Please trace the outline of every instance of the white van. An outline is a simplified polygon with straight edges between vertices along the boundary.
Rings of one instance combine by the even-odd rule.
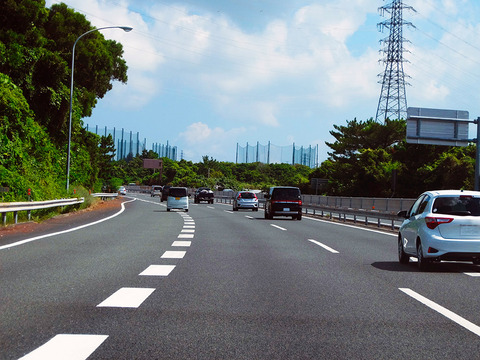
[[[171,187],[168,192],[167,205],[167,211],[170,211],[172,209],[180,209],[184,210],[188,213],[189,195],[186,187]]]

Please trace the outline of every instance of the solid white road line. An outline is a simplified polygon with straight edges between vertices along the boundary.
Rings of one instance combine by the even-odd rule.
[[[184,257],[186,253],[186,251],[167,251],[160,257],[163,258],[180,259]]]
[[[171,246],[174,247],[190,247],[192,242],[190,241],[174,241]]]
[[[151,295],[155,290],[154,288],[121,288],[97,306],[98,307],[110,307],[133,308],[137,308],[145,301],[147,297]]]
[[[423,296],[408,288],[399,288],[401,291],[434,310],[468,330],[472,332],[478,336],[480,336],[480,327],[474,324],[469,321],[436,303]]]
[[[308,241],[309,241],[317,245],[318,245],[332,253],[336,254],[340,253],[339,252],[328,246],[324,244],[312,239],[308,239]]]
[[[276,225],[274,224],[270,224],[271,226],[279,229],[283,231],[287,231],[288,230],[284,228]]]
[[[466,272],[463,274],[473,277],[480,277],[480,273],[476,273]]]
[[[108,337],[108,335],[93,335],[71,334],[58,334],[46,343],[30,353],[19,359],[22,360],[43,360],[47,359],[52,360],[61,360],[65,359],[74,360],[86,360]]]
[[[347,227],[355,229],[360,230],[377,233],[384,235],[387,235],[397,237],[398,235],[397,233],[393,233],[385,232],[380,230],[376,230],[363,227],[346,224],[327,220],[319,219],[307,216],[302,217],[306,219],[319,222],[328,223],[328,224],[340,226]]]
[[[143,276],[168,276],[175,267],[175,265],[151,265],[141,273],[138,275]]]
[[[82,229],[111,219],[119,215],[124,212],[125,208],[124,204],[135,201],[136,199],[126,201],[121,204],[121,210],[118,212],[110,216],[100,220],[73,228],[66,230],[34,237],[10,244],[2,246],[0,246],[0,250],[8,249],[14,247],[27,243],[31,242],[45,238],[58,235],[67,233]]]

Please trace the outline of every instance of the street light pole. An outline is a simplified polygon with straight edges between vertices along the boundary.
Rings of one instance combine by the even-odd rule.
[[[115,28],[123,29],[126,33],[130,31],[134,28],[123,26],[108,26],[110,27],[105,27],[93,29],[86,32],[79,36],[76,40],[73,46],[72,53],[71,78],[70,96],[69,115],[68,143],[67,158],[67,164],[66,185],[66,189],[68,193],[69,187],[70,162],[71,142],[72,115],[73,95],[74,73],[75,48],[78,41],[84,36],[92,32],[106,29]]]

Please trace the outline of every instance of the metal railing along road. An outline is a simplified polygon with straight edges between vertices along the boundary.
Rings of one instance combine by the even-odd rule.
[[[311,195],[302,195],[303,213],[333,219],[346,222],[350,221],[356,224],[359,223],[367,225],[374,223],[378,227],[388,227],[393,230],[399,226],[403,220],[398,217],[397,213],[402,210],[408,210],[416,199],[396,198],[373,198],[351,197],[338,197]],[[215,192],[215,202],[233,203],[233,198],[235,193],[224,194],[223,192]],[[264,205],[263,193],[258,193],[259,203]]]
[[[2,219],[3,225],[6,225],[6,221],[7,213],[12,212],[14,213],[14,220],[16,225],[18,222],[18,211],[27,211],[29,221],[31,217],[31,211],[41,209],[56,207],[61,207],[78,204],[84,202],[84,197],[78,198],[63,199],[43,201],[22,202],[18,202],[0,203],[0,212],[2,215]]]

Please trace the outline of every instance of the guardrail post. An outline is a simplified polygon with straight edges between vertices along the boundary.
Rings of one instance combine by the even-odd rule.
[[[28,221],[32,220],[31,219],[31,210],[28,210],[27,213]]]
[[[17,224],[18,220],[18,213],[16,210],[14,213],[14,223]]]
[[[6,221],[7,215],[6,213],[2,213],[2,221],[4,226],[6,225]]]

